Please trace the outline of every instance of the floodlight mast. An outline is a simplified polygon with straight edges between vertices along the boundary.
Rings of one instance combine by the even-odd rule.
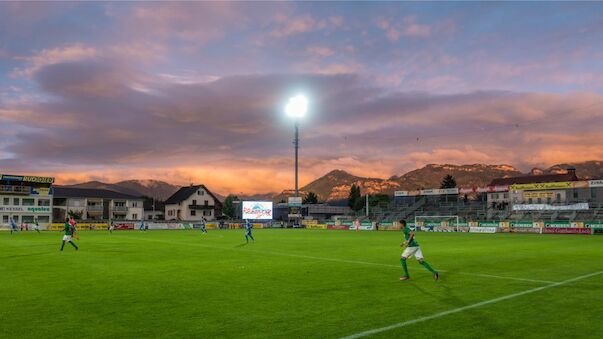
[[[294,119],[294,138],[295,166],[295,196],[299,198],[298,179],[298,166],[299,144],[299,119],[304,117],[307,111],[308,101],[306,97],[302,95],[297,95],[297,96],[290,98],[285,108],[286,114]]]

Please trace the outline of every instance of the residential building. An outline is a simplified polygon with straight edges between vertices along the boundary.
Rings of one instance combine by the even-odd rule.
[[[218,198],[204,185],[190,185],[192,186],[182,187],[165,201],[165,220],[178,220],[197,221],[204,218],[207,220],[214,220],[222,215],[222,204]]]
[[[165,216],[164,214],[165,208],[165,204],[163,201],[151,200],[144,200],[144,220],[165,220]]]
[[[82,220],[106,220],[110,219],[119,220],[140,220],[144,217],[143,198],[109,190],[101,189],[74,188],[62,187],[54,187],[53,206],[53,220],[58,222],[65,219],[71,212],[80,215]]]
[[[32,224],[37,220],[43,227],[52,222],[51,218],[52,212],[52,185],[54,182],[54,178],[50,177],[28,176],[4,174],[0,174],[0,225],[5,226],[10,225],[10,218],[14,219],[17,225],[23,224]]]

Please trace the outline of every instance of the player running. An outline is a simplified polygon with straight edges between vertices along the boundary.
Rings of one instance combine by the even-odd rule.
[[[253,242],[255,241],[252,235],[252,231],[253,225],[248,221],[250,220],[245,220],[244,229],[245,227],[245,238],[247,243],[249,243],[249,239],[250,237]]]
[[[111,235],[112,233],[115,228],[114,223],[112,219],[109,220],[109,225],[108,230],[110,231]]]
[[[34,221],[34,230],[38,233],[40,233],[40,228],[39,223],[37,217]]]
[[[68,242],[74,247],[76,251],[79,249],[77,245],[73,242],[72,237],[73,236],[75,227],[71,225],[70,220],[71,219],[66,219],[64,226],[64,234],[60,251],[63,251],[65,243]]]
[[[14,217],[11,217],[10,220],[11,234],[13,234],[13,232],[17,232],[18,230],[16,220],[15,222]]]
[[[139,225],[139,230],[144,231],[146,231],[146,228],[144,220],[141,220],[140,227]]]
[[[201,232],[206,234],[207,233],[206,226],[206,222],[205,218],[201,218],[203,219],[200,222],[200,228]]]
[[[76,227],[77,223],[72,215],[69,219],[69,223],[72,231],[72,237],[78,240],[79,240],[79,236],[77,234],[77,229]]]
[[[406,259],[414,255],[418,262],[433,274],[435,280],[437,281],[439,278],[439,273],[436,271],[424,260],[422,252],[417,241],[415,240],[414,233],[407,225],[405,220],[400,220],[399,222],[403,229],[404,236],[405,240],[401,245],[405,249],[401,256],[401,260],[400,261],[404,271],[404,275],[400,279],[401,281],[410,279],[407,267]]]

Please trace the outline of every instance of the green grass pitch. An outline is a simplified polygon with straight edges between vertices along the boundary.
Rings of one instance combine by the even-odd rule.
[[[409,260],[410,281],[400,282],[401,269],[399,264],[401,233],[304,230],[254,230],[255,242],[245,246],[243,230],[209,230],[208,234],[192,231],[117,231],[112,234],[102,231],[81,232],[78,252],[68,245],[59,253],[61,234],[57,232],[0,233],[0,338],[129,338],[152,337],[177,338],[243,337],[256,338],[338,338],[358,334],[381,338],[565,338],[600,338],[603,332],[603,274],[596,273],[603,271],[603,236],[494,234],[416,233],[427,261],[442,273],[439,283],[413,259]],[[397,325],[379,332],[367,331]]]

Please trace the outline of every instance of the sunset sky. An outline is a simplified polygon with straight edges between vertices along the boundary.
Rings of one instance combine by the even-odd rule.
[[[432,163],[466,164],[470,163],[509,164],[524,170],[565,162],[603,159],[603,3],[280,3],[0,3],[0,173],[53,175],[60,184],[92,180],[158,179],[176,184],[203,183],[220,194],[280,191],[293,186],[293,123],[282,111],[289,96],[304,92],[311,102],[308,116],[301,121],[300,186],[336,168],[358,175],[387,178]]]

